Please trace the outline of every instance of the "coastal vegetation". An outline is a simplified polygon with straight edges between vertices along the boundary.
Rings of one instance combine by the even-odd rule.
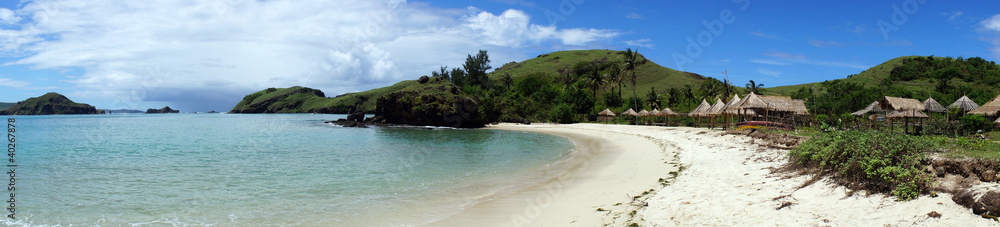
[[[847,186],[853,190],[867,190],[873,192],[884,192],[889,193],[901,200],[910,200],[924,193],[928,193],[932,182],[932,176],[922,171],[922,162],[926,161],[926,153],[930,151],[933,146],[929,141],[921,137],[908,135],[896,132],[849,130],[817,134],[788,153],[789,157],[798,164],[818,169],[821,175],[832,175],[840,183]]]
[[[23,101],[18,102],[4,110],[0,110],[0,115],[42,115],[65,114],[96,114],[99,112],[95,107],[88,104],[74,102],[62,95],[54,92],[50,92],[41,96],[29,98]]]

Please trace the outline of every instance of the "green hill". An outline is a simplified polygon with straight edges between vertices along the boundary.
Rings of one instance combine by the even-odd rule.
[[[344,114],[359,111],[367,113],[374,113],[377,99],[387,93],[399,90],[417,82],[413,80],[409,80],[396,83],[391,86],[361,92],[344,94],[328,99],[322,91],[315,89],[297,86],[288,88],[270,88],[247,95],[244,99],[233,107],[230,113],[333,113]]]
[[[19,102],[3,111],[0,111],[0,115],[42,115],[65,114],[97,114],[98,112],[95,107],[87,104],[79,103],[74,102],[62,95],[54,92],[51,92],[38,97],[29,98],[23,101]]]
[[[581,62],[596,62],[599,67],[614,63],[619,65],[623,59],[623,51],[605,50],[572,50],[570,51],[561,51],[540,55],[535,58],[519,62],[513,62],[507,63],[490,73],[491,78],[496,79],[505,74],[509,74],[515,79],[531,74],[541,72],[555,80],[562,73],[573,73],[574,67]],[[640,53],[638,62],[640,63],[636,70],[637,79],[636,86],[636,94],[641,97],[655,87],[658,92],[662,93],[671,88],[682,89],[686,84],[696,88],[704,82],[706,78],[698,74],[670,69],[648,60]],[[625,86],[627,92],[622,92],[623,98],[627,100],[633,96],[630,88],[631,82],[626,79]]]
[[[807,107],[821,109],[816,113],[826,113],[839,114],[859,109],[883,96],[892,96],[924,100],[931,96],[945,106],[965,95],[981,105],[1000,93],[1000,67],[994,62],[988,62],[979,57],[963,58],[924,56],[906,56],[894,58],[856,74],[848,75],[846,78],[821,82],[768,88],[766,93],[784,95],[807,99]],[[817,100],[810,100],[813,96]],[[815,94],[809,93],[815,90]]]
[[[16,104],[17,103],[12,103],[0,102],[0,110],[4,110]]]

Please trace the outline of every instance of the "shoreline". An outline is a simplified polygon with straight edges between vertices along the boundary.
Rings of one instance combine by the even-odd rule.
[[[650,189],[660,187],[660,178],[668,176],[671,171],[677,171],[678,167],[669,163],[674,161],[675,153],[671,152],[649,139],[634,135],[614,133],[602,130],[566,127],[558,125],[523,125],[502,124],[487,127],[492,130],[510,130],[543,133],[567,138],[575,143],[574,154],[563,162],[545,171],[556,171],[551,177],[539,183],[509,194],[468,207],[456,214],[425,225],[428,226],[594,226],[612,224],[630,219],[627,213],[639,207],[631,205],[634,196],[645,196]]]
[[[426,225],[432,226],[624,226],[635,223],[641,226],[677,226],[706,225],[749,226],[763,225],[866,226],[884,225],[977,226],[996,226],[996,222],[973,214],[971,210],[953,202],[951,194],[939,192],[935,197],[924,195],[910,201],[900,202],[885,194],[850,193],[847,189],[832,182],[829,178],[815,179],[811,176],[771,172],[787,163],[787,150],[773,149],[754,144],[752,137],[726,135],[721,131],[697,128],[588,124],[554,125],[518,125],[502,124],[488,129],[537,132],[560,136],[574,141],[579,149],[592,149],[593,157],[551,180],[508,195],[471,206],[459,213]]]

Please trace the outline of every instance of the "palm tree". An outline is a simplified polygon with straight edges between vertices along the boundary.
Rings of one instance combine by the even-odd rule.
[[[765,84],[758,84],[753,81],[754,80],[749,80],[749,83],[746,84],[746,90],[747,88],[748,92],[755,93],[759,93],[762,89],[764,85]]]
[[[593,93],[594,100],[597,100],[597,95],[596,97],[597,90],[601,88],[605,83],[605,79],[600,73],[596,65],[596,63],[592,63],[592,67],[589,71],[586,78],[588,87],[590,87]]]
[[[721,87],[721,82],[716,79],[712,78],[707,78],[703,84],[702,82],[701,88],[703,96],[710,99],[718,96],[719,90]]]
[[[616,64],[612,64],[607,70],[607,72],[605,73],[608,78],[608,82],[614,85],[613,87],[612,85],[612,92],[614,92],[614,87],[617,86],[618,88],[618,97],[621,98],[621,87],[623,79],[623,74],[622,74],[620,65]]]
[[[684,90],[682,91],[682,95],[683,95],[685,99],[689,100],[689,105],[693,104],[695,97],[692,87],[688,84],[685,84],[684,86]]]
[[[506,90],[509,90],[513,82],[512,76],[508,73],[504,73],[500,78],[500,81],[503,85]]]
[[[638,99],[635,91],[636,81],[635,69],[638,64],[638,56],[637,49],[634,53],[629,47],[624,54],[623,73],[629,72],[632,84],[633,95],[634,107],[638,107]]]
[[[725,76],[723,82],[724,89],[723,92],[724,92],[723,97],[728,100],[725,100],[727,103],[732,96],[734,87],[731,83],[728,76],[727,69],[722,72]]]

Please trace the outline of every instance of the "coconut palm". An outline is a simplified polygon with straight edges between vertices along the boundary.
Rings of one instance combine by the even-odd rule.
[[[604,76],[600,74],[600,73],[596,65],[596,63],[592,63],[592,66],[588,73],[586,77],[587,81],[587,86],[592,89],[594,100],[597,100],[597,95],[596,97],[597,90],[604,86],[605,82],[606,82]]]
[[[747,88],[748,92],[755,93],[759,93],[762,89],[764,86],[764,84],[758,84],[753,81],[754,80],[749,80],[749,81],[746,85],[746,90]]]
[[[511,85],[513,84],[513,80],[512,76],[508,73],[504,73],[501,77],[500,75],[500,81],[503,86],[504,86],[505,90],[509,90]]]
[[[636,76],[635,71],[638,64],[638,48],[634,53],[629,47],[624,54],[623,71],[622,73],[630,73],[630,77],[632,85],[634,107],[638,107],[638,99],[635,91],[636,81]]]
[[[612,64],[607,70],[605,74],[608,79],[608,82],[612,84],[612,91],[613,93],[616,86],[618,89],[618,97],[621,98],[621,88],[623,80],[623,76],[622,71],[620,65],[616,64]]]

